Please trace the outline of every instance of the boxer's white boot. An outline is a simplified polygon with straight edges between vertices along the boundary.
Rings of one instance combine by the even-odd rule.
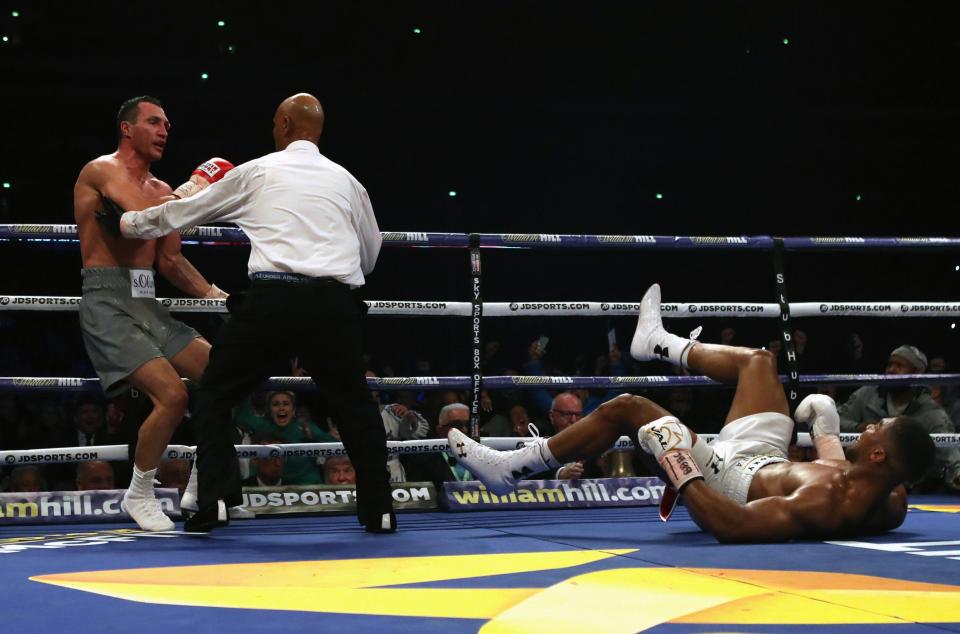
[[[127,512],[131,517],[143,530],[152,531],[169,531],[175,528],[173,521],[164,514],[154,493],[154,479],[157,469],[141,472],[135,465],[130,485],[124,495],[121,505],[121,509]]]
[[[641,300],[638,322],[630,348],[630,355],[638,361],[661,360],[687,368],[687,355],[700,329],[695,330],[688,340],[667,332],[662,325],[661,312],[661,292],[658,284],[653,284],[646,292]]]
[[[505,495],[515,490],[517,482],[527,476],[559,467],[560,463],[553,457],[547,445],[547,439],[538,437],[528,442],[524,448],[508,451],[497,451],[476,442],[466,435],[456,429],[451,429],[448,435],[449,447],[455,458],[492,492],[498,495]]]

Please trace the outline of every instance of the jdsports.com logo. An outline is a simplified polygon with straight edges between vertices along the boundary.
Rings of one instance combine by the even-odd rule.
[[[7,457],[6,455],[5,462],[8,463],[15,463],[16,461],[16,457],[12,455],[8,455]]]
[[[10,298],[6,296],[2,296],[4,297],[0,297],[0,305],[5,305],[9,304],[10,300]]]
[[[519,304],[515,303],[510,303],[509,306],[510,310],[513,311],[517,311],[519,308]]]
[[[825,313],[828,312],[829,308],[827,304],[821,304],[819,308],[821,313]]]

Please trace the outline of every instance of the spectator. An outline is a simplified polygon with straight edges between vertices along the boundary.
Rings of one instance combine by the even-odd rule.
[[[529,427],[532,422],[525,406],[521,404],[516,404],[509,408],[508,416],[511,426],[511,436],[526,437],[531,435]]]
[[[409,481],[428,481],[433,483],[438,490],[442,489],[442,482],[474,480],[473,476],[454,459],[449,448],[444,453],[406,454],[401,457]],[[445,439],[450,429],[455,427],[463,432],[468,433],[470,414],[469,408],[461,403],[455,403],[444,406],[439,412],[437,425],[432,437]]]
[[[512,425],[509,416],[505,415],[498,409],[497,405],[503,402],[499,399],[495,399],[485,388],[481,393],[481,421],[480,428],[481,436],[490,437],[506,437],[511,435]]]
[[[580,420],[583,415],[582,399],[572,392],[562,392],[553,399],[548,415],[549,420],[556,433],[560,432]],[[582,460],[565,464],[560,467],[555,471],[531,477],[533,479],[551,478],[556,479],[576,479],[598,477],[603,477],[601,462],[602,456],[592,464],[585,464]]]
[[[247,430],[252,436],[259,437],[268,436],[282,438],[285,444],[337,442],[336,438],[321,429],[314,421],[307,419],[298,419],[296,413],[296,397],[292,391],[274,391],[267,395],[267,417],[251,417],[245,420],[249,426]],[[313,459],[302,457],[292,457],[285,461],[283,479],[289,484],[318,484],[322,482],[322,475]]]
[[[285,459],[283,455],[278,455],[274,457],[260,458],[253,458],[251,461],[256,473],[248,477],[242,482],[242,486],[247,487],[274,487],[283,485],[283,475]],[[257,444],[266,445],[276,445],[283,444],[282,438],[269,438],[261,439]]]
[[[89,446],[105,444],[106,426],[104,407],[101,400],[91,395],[83,395],[76,401],[73,414],[73,422],[76,432],[77,446]]]
[[[353,466],[348,456],[341,455],[327,458],[324,463],[324,479],[327,485],[356,485],[356,474]]]
[[[21,418],[21,423],[27,425],[23,434],[25,449],[78,446],[77,433],[67,421],[62,407],[55,400],[45,399],[39,403],[39,411],[35,417],[28,416]],[[46,467],[46,475],[51,485],[52,490],[71,490],[75,479],[75,470],[72,464],[67,463],[51,464]]]
[[[869,373],[870,369],[868,360],[864,357],[864,343],[858,332],[852,332],[847,338],[844,345],[845,355],[844,371],[849,373],[860,374]]]
[[[945,409],[955,428],[960,428],[960,386],[954,385],[937,385],[931,387],[931,394],[933,399]],[[929,372],[935,374],[947,373],[948,371],[946,360],[942,357],[935,357],[930,360]]]
[[[570,392],[562,392],[553,398],[548,414],[549,421],[556,433],[559,433],[582,418],[583,414],[583,407],[581,399],[576,395]]]
[[[527,350],[527,359],[522,368],[523,374],[530,376],[543,376],[548,374],[544,361],[546,354],[547,337],[541,337],[529,344]],[[537,414],[542,414],[549,410],[551,402],[550,392],[546,389],[533,389],[526,394],[528,401]]]
[[[943,408],[932,399],[930,392],[926,387],[905,385],[901,386],[864,386],[855,391],[848,400],[839,407],[841,432],[862,432],[867,425],[884,419],[903,415],[912,417],[922,424],[929,433],[953,433],[955,428]],[[944,485],[960,491],[960,449],[955,448],[949,449],[944,448],[937,451],[937,466],[923,486],[936,488]],[[927,358],[922,351],[911,345],[902,345],[892,351],[886,365],[885,374],[918,374],[926,372],[928,365]]]
[[[46,491],[47,487],[42,470],[39,466],[33,465],[23,465],[14,468],[10,474],[7,491],[12,492],[39,492]]]
[[[71,447],[79,445],[77,434],[66,421],[63,410],[58,403],[52,400],[46,399],[39,404],[39,409],[33,421],[29,417],[21,418],[21,423],[28,423],[26,431],[23,435],[25,448]]]
[[[736,329],[732,327],[726,327],[721,330],[720,335],[720,341],[721,345],[731,345],[729,346],[738,345],[734,342],[736,337]]]
[[[430,426],[427,420],[418,412],[401,403],[397,403],[385,405],[380,402],[379,392],[373,391],[372,395],[380,411],[386,434],[387,441],[401,441],[425,438],[429,434]],[[404,470],[398,454],[388,454],[387,465],[390,475],[390,482],[404,482],[406,478]],[[377,378],[373,372],[368,371],[365,375],[369,378]]]
[[[109,463],[104,461],[95,460],[78,464],[77,468],[76,485],[76,491],[97,490],[111,490],[115,488],[113,467]]]

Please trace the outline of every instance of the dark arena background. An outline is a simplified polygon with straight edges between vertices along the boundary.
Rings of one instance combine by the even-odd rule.
[[[733,390],[702,385],[659,364],[628,359],[637,302],[654,281],[662,285],[668,329],[682,335],[702,325],[701,340],[775,349],[790,390],[828,392],[841,405],[860,384],[881,384],[890,352],[902,344],[918,346],[942,381],[913,377],[952,419],[938,440],[943,469],[914,492],[906,522],[894,532],[857,541],[726,546],[699,530],[682,507],[667,524],[656,518],[656,485],[636,466],[625,476],[643,485],[576,490],[585,508],[498,507],[437,486],[419,513],[401,513],[395,537],[359,531],[350,506],[238,521],[206,538],[138,531],[130,520],[91,521],[81,502],[58,502],[56,517],[24,521],[21,503],[0,497],[0,573],[5,611],[25,615],[18,631],[166,631],[173,629],[258,631],[561,632],[593,627],[609,631],[960,631],[960,450],[955,435],[960,419],[960,242],[958,156],[960,145],[960,4],[953,2],[626,1],[151,3],[0,2],[0,457],[0,496],[12,494],[13,467],[33,450],[75,444],[74,414],[89,395],[108,411],[82,344],[76,310],[55,309],[56,299],[79,297],[81,260],[75,234],[57,236],[50,225],[73,225],[73,185],[86,162],[117,149],[116,114],[122,101],[141,94],[159,97],[173,128],[154,175],[176,188],[198,163],[219,155],[238,165],[273,151],[272,120],[279,102],[297,92],[312,93],[327,115],[319,151],[351,172],[368,189],[381,231],[406,234],[385,245],[361,295],[369,302],[406,302],[365,320],[365,349],[383,404],[400,403],[423,414],[433,434],[444,393],[471,406],[474,351],[469,234],[482,234],[482,302],[502,304],[504,317],[484,310],[480,362],[490,398],[482,423],[520,404],[550,434],[549,398],[585,377],[665,377],[664,386],[597,384],[583,397],[598,402],[625,390],[654,399],[706,434],[718,432]],[[243,240],[191,238],[182,251],[204,276],[229,293],[246,289],[249,247]],[[50,493],[73,483],[75,461],[41,456]],[[215,342],[224,315],[200,311],[175,315]],[[300,404],[326,433],[324,404],[305,391]],[[187,422],[173,440],[187,458],[196,440]],[[635,504],[603,504],[606,491],[631,490]],[[30,390],[28,377],[86,379]],[[551,384],[534,391],[508,377],[534,375]],[[169,282],[158,278],[157,298],[182,297]],[[463,303],[460,314],[440,314],[437,303]],[[790,374],[844,379],[789,383]],[[70,443],[45,444],[55,429],[67,432]],[[118,465],[116,491],[127,486]],[[539,340],[546,354],[530,357]]]

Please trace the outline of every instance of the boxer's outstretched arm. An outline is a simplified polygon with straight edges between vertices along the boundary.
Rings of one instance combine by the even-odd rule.
[[[843,518],[833,510],[833,496],[826,486],[803,486],[790,496],[774,496],[753,501],[743,505],[737,503],[711,488],[701,480],[694,480],[687,484],[682,491],[684,502],[695,522],[703,529],[711,533],[721,542],[759,542],[778,541],[822,535],[839,534],[842,527]]]

